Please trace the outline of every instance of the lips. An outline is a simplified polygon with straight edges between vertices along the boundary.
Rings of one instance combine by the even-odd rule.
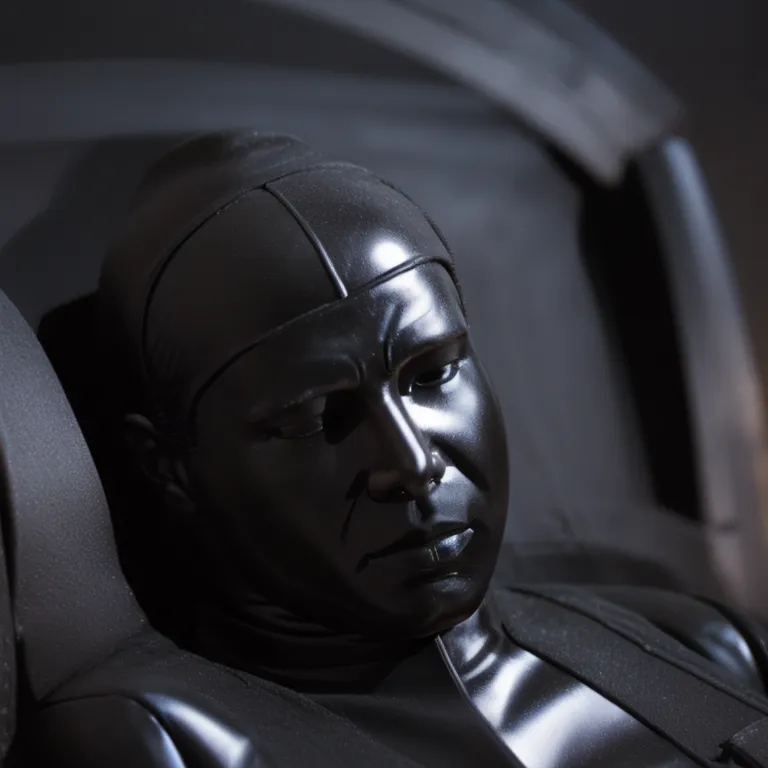
[[[469,543],[472,538],[474,532],[470,527],[465,530],[449,536],[434,543],[430,547],[438,563],[454,559],[459,556]]]
[[[428,531],[418,530],[411,531],[398,541],[364,556],[355,570],[359,573],[372,561],[410,551],[420,551],[429,553],[433,562],[437,564],[453,559],[461,554],[472,538],[474,532],[471,525],[460,525],[452,524],[438,524]]]

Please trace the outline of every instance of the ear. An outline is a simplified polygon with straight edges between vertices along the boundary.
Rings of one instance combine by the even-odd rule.
[[[141,472],[150,484],[172,510],[186,515],[194,512],[196,507],[190,493],[188,477],[184,463],[178,453],[146,417],[133,413],[124,416],[124,440],[129,451],[134,457]]]

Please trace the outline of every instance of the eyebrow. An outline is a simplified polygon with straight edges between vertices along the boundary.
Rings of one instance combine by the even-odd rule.
[[[445,347],[457,342],[465,342],[468,338],[468,328],[462,328],[439,337],[435,337],[424,342],[415,344],[409,349],[403,360],[399,362],[400,367],[413,360],[432,351]],[[386,370],[390,374],[394,372],[395,364],[395,349],[398,343],[402,344],[402,332],[385,341],[384,353]]]
[[[303,391],[300,395],[287,399],[280,397],[271,398],[263,401],[249,410],[247,419],[249,423],[258,423],[278,415],[285,410],[307,403],[324,396],[340,391],[353,389],[356,385],[348,381],[310,388]]]

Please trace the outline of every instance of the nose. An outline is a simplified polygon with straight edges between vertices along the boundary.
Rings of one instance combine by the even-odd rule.
[[[428,494],[432,488],[442,480],[446,470],[446,464],[439,452],[435,450],[427,436],[414,421],[399,398],[386,392],[376,408],[375,430],[383,448],[381,466],[370,471],[368,477],[368,493],[372,498],[384,501],[404,493],[415,498]]]

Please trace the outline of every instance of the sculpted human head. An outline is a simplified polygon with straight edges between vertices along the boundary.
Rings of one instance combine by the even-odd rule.
[[[144,468],[169,505],[198,519],[221,566],[237,571],[240,581],[292,613],[328,627],[375,637],[421,638],[446,629],[476,610],[487,589],[501,542],[508,493],[506,445],[501,415],[491,386],[473,348],[449,252],[430,220],[402,193],[363,169],[325,160],[295,139],[219,134],[192,141],[162,160],[141,188],[125,232],[105,262],[99,291],[105,319],[144,393],[145,412],[126,418]]]

